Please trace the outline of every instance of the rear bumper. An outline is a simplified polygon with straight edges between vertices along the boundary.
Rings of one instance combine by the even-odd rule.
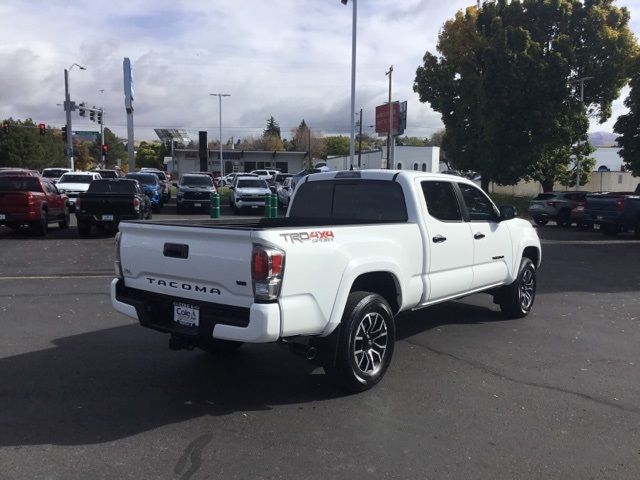
[[[29,212],[17,213],[13,212],[11,213],[7,213],[0,211],[0,225],[5,224],[25,223],[40,220],[40,212]]]
[[[114,219],[110,220],[102,220],[103,215],[83,214],[76,212],[76,217],[78,222],[85,222],[95,224],[101,224],[118,223],[125,220],[136,220],[140,219],[139,215],[135,214],[129,214],[125,215],[117,214],[112,214]]]
[[[252,343],[264,343],[276,341],[280,335],[280,308],[277,303],[261,304],[254,304],[249,308],[235,307],[226,305],[195,301],[126,287],[122,279],[114,279],[111,284],[111,301],[115,310],[139,321],[142,326],[188,338],[195,343],[213,338]],[[173,322],[173,302],[185,303],[200,307],[200,325],[196,327],[187,327]]]

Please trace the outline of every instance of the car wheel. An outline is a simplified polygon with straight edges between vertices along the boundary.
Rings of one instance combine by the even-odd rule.
[[[151,208],[153,209],[151,209],[153,213],[160,213],[161,209],[161,207],[160,205],[156,205]]]
[[[522,318],[529,314],[533,306],[535,298],[537,281],[536,278],[536,268],[531,259],[524,257],[521,261],[518,275],[515,281],[509,285],[503,288],[499,294],[498,302],[502,312],[509,319]]]
[[[335,364],[324,366],[326,373],[336,382],[352,392],[360,392],[371,388],[381,380],[390,364],[393,355],[395,338],[395,325],[394,316],[386,300],[379,295],[368,292],[354,292],[349,295],[340,326],[340,330],[337,339],[337,348]]]
[[[548,219],[541,217],[533,217],[534,221],[537,225],[542,226],[546,225],[548,223]]]
[[[63,220],[59,221],[58,224],[60,229],[67,229],[69,228],[70,220],[70,216],[69,209],[65,206],[64,216]]]
[[[80,237],[86,237],[90,235],[91,231],[91,223],[84,221],[78,221],[78,232]]]
[[[570,210],[568,209],[563,209],[558,213],[557,222],[558,226],[565,227],[570,227],[572,222],[571,221]]]
[[[4,225],[12,230],[17,231],[20,229],[21,225],[18,223],[8,223]]]
[[[615,236],[620,232],[620,228],[618,225],[612,224],[601,224],[601,229],[603,233],[604,234],[608,236]]]
[[[33,233],[38,236],[42,236],[46,235],[48,228],[48,214],[46,210],[41,210],[41,216],[39,220],[32,223],[31,226]]]
[[[235,352],[243,345],[243,342],[232,341],[228,340],[217,339],[213,339],[206,342],[201,343],[197,346],[201,349],[211,354],[216,355]]]

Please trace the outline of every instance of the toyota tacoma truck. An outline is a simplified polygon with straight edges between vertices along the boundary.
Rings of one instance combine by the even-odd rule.
[[[536,292],[536,273],[541,261],[540,241],[531,223],[517,217],[514,207],[498,207],[469,180],[442,174],[369,170],[320,173],[299,180],[285,218],[237,220],[174,220],[121,223],[116,240],[115,278],[110,287],[113,308],[139,321],[142,326],[170,334],[169,346],[174,349],[199,347],[212,352],[230,351],[246,343],[279,342],[324,367],[325,372],[351,391],[364,391],[379,382],[391,362],[396,336],[396,315],[479,292],[488,292],[508,318],[522,318],[532,310]]]

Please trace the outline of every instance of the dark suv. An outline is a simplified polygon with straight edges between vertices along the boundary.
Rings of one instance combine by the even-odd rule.
[[[572,218],[572,210],[580,205],[584,206],[586,195],[590,192],[578,191],[572,191],[570,192],[551,192],[541,193],[536,197],[530,201],[528,211],[531,216],[537,225],[546,225],[549,220],[553,220],[560,226],[570,226],[573,221],[579,223],[579,220]]]

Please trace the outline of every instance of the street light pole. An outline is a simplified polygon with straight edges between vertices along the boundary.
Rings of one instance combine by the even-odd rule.
[[[64,70],[65,98],[64,107],[66,115],[66,136],[67,156],[69,164],[69,167],[73,172],[74,168],[73,148],[72,141],[72,125],[71,114],[72,108],[69,89],[69,73],[75,65],[84,71],[86,68],[74,62],[69,68]]]
[[[219,144],[220,164],[221,168],[220,173],[220,178],[224,177],[224,165],[223,161],[222,138],[222,97],[228,97],[231,95],[229,94],[215,93],[211,93],[210,96],[217,96],[219,99]]]
[[[578,191],[580,187],[580,152],[578,152],[576,159],[576,191]],[[592,79],[595,77],[583,77],[577,80],[580,84],[580,101],[584,106],[584,82]]]
[[[356,67],[356,49],[357,27],[357,0],[352,0],[352,9],[353,13],[352,18],[352,48],[351,71],[351,94],[350,117],[350,162],[351,166],[353,168],[355,152],[355,89]],[[341,0],[341,4],[346,5],[348,0]]]
[[[392,160],[391,148],[391,144],[393,137],[392,129],[393,127],[393,119],[392,96],[392,81],[393,65],[391,65],[388,72],[384,74],[389,76],[389,88],[388,107],[389,111],[388,120],[387,152],[387,169],[394,169],[394,163]]]
[[[101,117],[100,127],[101,139],[100,151],[101,159],[101,167],[106,169],[106,156],[104,152],[104,123],[105,119],[104,110],[104,101],[103,99],[104,89],[100,89],[101,97],[101,105],[100,109],[102,114]]]

